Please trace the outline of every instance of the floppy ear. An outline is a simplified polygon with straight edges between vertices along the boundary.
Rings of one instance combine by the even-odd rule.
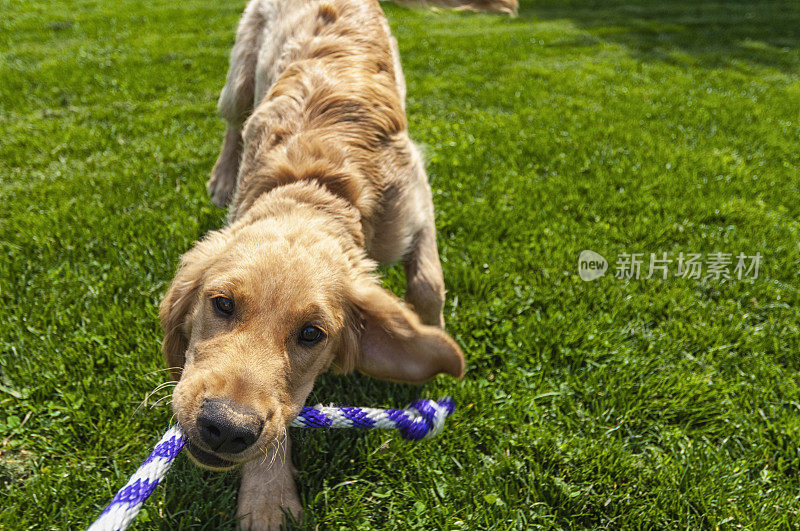
[[[352,303],[360,317],[360,329],[355,334],[359,340],[355,348],[357,355],[349,364],[368,375],[379,379],[411,383],[422,383],[442,372],[460,378],[464,372],[464,358],[461,350],[452,338],[439,328],[422,324],[416,314],[404,305],[401,300],[371,281],[365,282],[353,289],[351,296]],[[354,339],[350,330],[351,341],[345,340],[346,346]]]
[[[159,316],[165,335],[162,344],[162,350],[171,374],[174,380],[179,380],[185,361],[185,354],[188,344],[191,331],[187,317],[194,305],[204,272],[207,267],[209,258],[214,255],[221,247],[224,240],[222,231],[216,231],[209,234],[182,257],[178,271],[160,305]]]

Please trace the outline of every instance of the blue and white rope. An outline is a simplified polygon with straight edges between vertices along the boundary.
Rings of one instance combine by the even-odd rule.
[[[185,443],[185,439],[180,427],[176,424],[167,431],[157,444],[152,452],[123,488],[119,490],[97,520],[89,527],[89,531],[112,530],[120,530],[125,529],[138,513],[144,501],[148,498],[160,481],[165,475]]]
[[[324,406],[304,407],[290,426],[308,428],[353,428],[376,429],[398,429],[403,439],[415,441],[430,438],[441,432],[446,419],[455,409],[454,401],[448,397],[438,401],[424,399],[413,402],[405,409],[389,409],[350,407],[328,407]],[[124,530],[137,515],[143,504],[166,474],[186,441],[179,425],[174,425],[164,434],[148,457],[124,487],[119,490],[97,520],[90,526],[89,531]]]
[[[454,401],[448,397],[437,402],[427,399],[414,401],[406,409],[388,409],[353,407],[327,407],[319,405],[312,407],[304,407],[296,419],[291,423],[291,427],[318,428],[354,428],[377,429],[398,429],[403,439],[415,441],[433,437],[440,433],[447,417],[455,410]]]

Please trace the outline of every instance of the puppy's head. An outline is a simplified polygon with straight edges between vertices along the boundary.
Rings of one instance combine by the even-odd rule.
[[[310,221],[303,226],[276,220],[266,220],[211,233],[182,258],[179,270],[161,305],[160,316],[165,333],[163,349],[174,378],[179,381],[172,398],[177,420],[188,437],[188,449],[197,464],[211,469],[224,470],[261,455],[284,434],[289,423],[299,413],[319,374],[330,368],[345,372],[356,368],[376,378],[405,382],[422,382],[441,372],[461,377],[464,365],[462,353],[453,340],[438,328],[422,325],[416,315],[378,284],[362,254],[344,251],[341,240],[328,228]]]

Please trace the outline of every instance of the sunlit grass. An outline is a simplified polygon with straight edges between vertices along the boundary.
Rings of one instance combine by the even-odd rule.
[[[437,210],[440,247],[448,290],[447,327],[468,354],[468,373],[463,383],[441,378],[422,389],[379,383],[360,377],[324,377],[310,399],[316,402],[400,407],[415,396],[454,395],[460,407],[441,438],[412,446],[390,433],[296,432],[298,483],[310,527],[419,528],[640,527],[785,527],[800,521],[800,381],[798,288],[800,225],[800,10],[793,2],[526,2],[517,18],[419,11],[384,5],[400,45],[408,86],[411,135],[425,147]],[[183,252],[208,230],[222,225],[225,213],[210,205],[203,186],[218,152],[224,128],[214,112],[243,2],[0,1],[0,247],[0,296],[0,528],[81,528],[91,521],[142,460],[169,421],[168,392],[144,398],[167,378],[159,352],[157,305]],[[234,523],[237,474],[203,473],[182,457],[137,521],[138,528],[219,528]],[[707,253],[763,254],[757,280],[616,280],[612,273],[620,253]],[[577,276],[577,256],[586,248],[606,256],[612,268],[604,278],[586,284]],[[402,294],[402,276],[397,268],[386,269],[387,284]]]

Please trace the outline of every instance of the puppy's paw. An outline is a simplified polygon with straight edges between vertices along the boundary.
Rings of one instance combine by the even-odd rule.
[[[292,520],[296,523],[301,523],[303,518],[303,509],[295,493],[289,495],[284,493],[282,504],[272,498],[261,493],[251,492],[247,493],[240,493],[240,498],[237,515],[240,519],[240,528],[245,531],[278,531],[287,523]]]
[[[206,185],[210,198],[213,204],[221,208],[226,207],[230,202],[233,192],[236,176],[235,170],[231,169],[224,161],[218,161],[213,170],[212,175]]]

